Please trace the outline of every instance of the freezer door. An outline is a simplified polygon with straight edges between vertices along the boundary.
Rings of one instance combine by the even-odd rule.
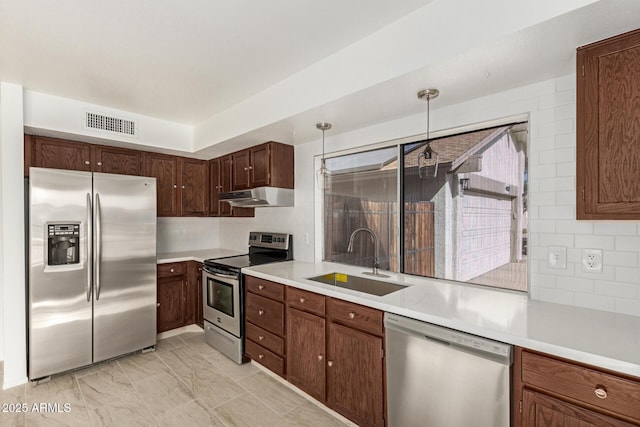
[[[92,184],[91,173],[50,169],[31,168],[29,182],[29,225],[30,229],[28,307],[28,377],[33,380],[86,365],[92,363],[92,310],[90,276],[91,256],[88,236],[91,232],[91,200]]]
[[[94,173],[93,189],[94,193],[94,321],[93,359],[97,362],[155,345],[156,341],[156,182],[154,178]]]

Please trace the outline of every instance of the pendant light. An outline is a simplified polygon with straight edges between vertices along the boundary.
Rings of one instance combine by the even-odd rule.
[[[325,131],[331,129],[332,125],[326,122],[320,122],[316,124],[316,128],[322,131],[322,155],[321,164],[320,168],[316,172],[316,181],[319,188],[325,190],[330,189],[331,185],[331,173],[328,169],[326,165],[325,152]]]
[[[430,88],[419,91],[417,94],[418,99],[422,100],[427,102],[427,111],[426,134],[426,144],[424,150],[418,155],[418,174],[421,179],[425,177],[423,170],[426,166],[426,160],[431,160],[435,155],[435,164],[433,177],[436,177],[439,163],[439,158],[438,153],[433,150],[430,144],[429,136],[430,128],[430,100],[438,97],[439,93],[439,90],[434,88]],[[424,165],[420,161],[424,159]]]

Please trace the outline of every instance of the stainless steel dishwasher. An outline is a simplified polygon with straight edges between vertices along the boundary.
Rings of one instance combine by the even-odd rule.
[[[384,322],[386,329],[386,377],[389,427],[467,427],[508,427],[510,423],[510,373],[512,361],[512,346],[480,337],[389,313],[385,313]]]

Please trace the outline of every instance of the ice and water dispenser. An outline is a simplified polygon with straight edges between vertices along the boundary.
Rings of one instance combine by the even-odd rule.
[[[48,252],[48,266],[75,264],[80,262],[79,256],[80,248],[80,223],[68,223],[66,224],[47,224],[48,230],[47,248]]]

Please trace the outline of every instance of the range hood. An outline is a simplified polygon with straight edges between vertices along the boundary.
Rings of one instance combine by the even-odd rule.
[[[294,190],[290,189],[274,187],[259,187],[254,189],[228,192],[219,194],[219,200],[224,201],[228,201],[232,206],[241,207],[289,207],[294,206]]]

